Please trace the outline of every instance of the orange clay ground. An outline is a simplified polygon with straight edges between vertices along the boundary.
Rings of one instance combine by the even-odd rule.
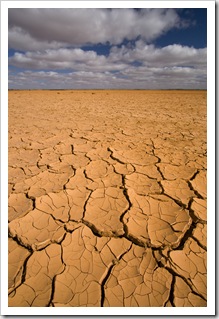
[[[9,91],[9,306],[75,307],[88,306],[151,307],[206,306],[206,228],[206,91]]]

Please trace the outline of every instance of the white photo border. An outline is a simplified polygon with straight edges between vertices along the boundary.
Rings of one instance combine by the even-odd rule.
[[[49,316],[58,315],[62,317],[65,315],[77,316],[92,315],[100,316],[104,315],[143,316],[157,315],[161,316],[174,315],[182,315],[189,316],[197,315],[202,316],[211,315],[215,315],[215,218],[215,8],[216,4],[215,1],[206,1],[2,1],[1,4],[1,315],[41,315]],[[207,163],[207,207],[208,215],[207,240],[208,246],[207,271],[207,307],[175,307],[113,307],[104,308],[98,307],[68,307],[64,308],[48,307],[8,307],[8,247],[7,243],[8,233],[8,158],[8,8],[26,8],[28,7],[37,8],[207,8],[207,148],[208,152]]]

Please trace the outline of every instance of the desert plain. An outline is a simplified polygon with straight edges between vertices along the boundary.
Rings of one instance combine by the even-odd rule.
[[[9,235],[8,271],[9,307],[205,307],[207,303],[207,236],[206,153],[207,114],[206,101],[207,91],[81,90],[34,90],[30,91],[9,91],[8,184],[9,188],[8,211]]]

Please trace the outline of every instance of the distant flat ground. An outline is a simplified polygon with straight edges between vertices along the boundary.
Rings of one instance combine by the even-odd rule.
[[[206,120],[207,112],[206,103],[207,91],[78,90],[9,91],[9,215],[9,306],[14,307],[93,307],[202,307],[207,305],[206,250],[207,215],[206,210]]]

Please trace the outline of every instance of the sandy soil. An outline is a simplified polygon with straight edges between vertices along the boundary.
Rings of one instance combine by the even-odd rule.
[[[110,306],[187,307],[206,306],[207,295],[206,280],[206,101],[206,91],[9,91],[9,306],[47,306],[51,307]]]

